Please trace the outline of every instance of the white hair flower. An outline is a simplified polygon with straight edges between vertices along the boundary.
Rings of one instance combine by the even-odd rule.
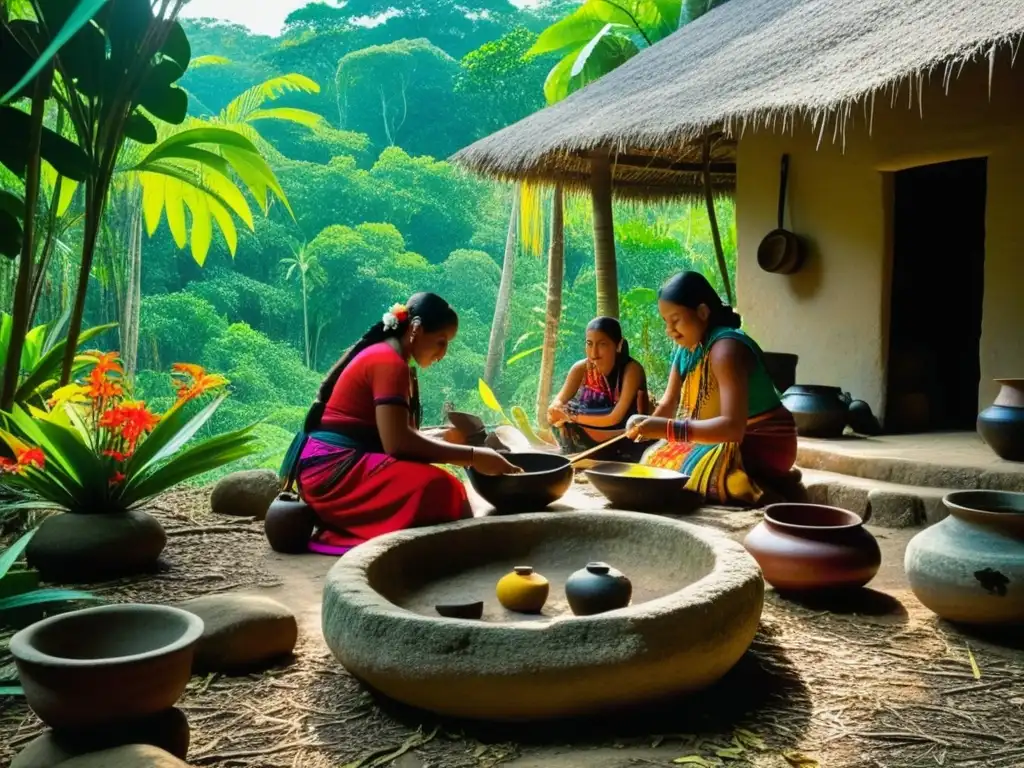
[[[384,329],[390,331],[397,330],[399,324],[408,318],[408,308],[404,305],[399,303],[392,306],[382,317],[382,322]]]

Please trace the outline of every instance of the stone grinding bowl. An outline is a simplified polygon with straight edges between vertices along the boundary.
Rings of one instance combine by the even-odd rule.
[[[380,692],[406,704],[450,716],[493,721],[520,721],[590,714],[701,690],[719,680],[746,652],[755,635],[763,605],[764,583],[756,563],[739,544],[716,532],[669,518],[612,510],[483,518],[385,535],[362,545],[338,561],[325,580],[322,614],[323,633],[333,654],[349,672]],[[634,586],[631,606],[590,617],[573,617],[565,597],[565,582],[572,573],[597,559],[622,570]],[[495,584],[516,565],[529,565],[551,582],[549,599],[539,615],[508,613],[496,599]],[[481,621],[440,618],[433,606],[482,598],[486,601]]]
[[[15,660],[27,702],[40,719],[54,729],[81,729],[140,718],[172,708],[182,695],[190,679],[195,645],[205,629],[201,618],[181,609],[160,605],[118,604],[79,610],[44,619],[13,635],[9,649]]]
[[[629,472],[635,472],[640,465],[616,462],[603,462],[585,471],[590,483],[616,507],[622,509],[649,512],[663,512],[675,514],[687,514],[703,505],[703,498],[699,493],[685,489],[689,476],[674,471],[646,466],[642,471],[650,476],[629,476]]]
[[[467,474],[473,489],[499,512],[512,513],[536,511],[541,510],[562,497],[571,487],[575,471],[567,458],[553,453],[534,452],[514,452],[503,455],[509,462],[524,469],[523,475],[486,476],[469,467]]]

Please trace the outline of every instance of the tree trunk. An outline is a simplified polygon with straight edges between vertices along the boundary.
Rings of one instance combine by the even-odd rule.
[[[300,272],[303,307],[303,319],[305,358],[306,368],[312,368],[311,359],[311,344],[309,328],[308,311],[308,300],[306,276],[306,270],[300,265]]]
[[[595,266],[597,290],[597,311],[599,315],[618,318],[619,312],[617,271],[612,208],[612,177],[610,159],[603,153],[595,153],[591,159],[591,187],[593,210]]]
[[[513,284],[516,249],[516,237],[519,214],[520,188],[518,184],[514,188],[512,205],[500,283],[490,337],[484,375],[485,382],[493,388],[500,373],[504,357],[506,340],[510,318],[510,303]]]
[[[562,308],[562,300],[564,273],[564,217],[563,188],[558,184],[554,190],[551,208],[551,235],[549,250],[545,325],[536,408],[538,424],[542,427],[548,427],[547,409],[551,399],[558,341],[558,333]]]
[[[138,206],[133,204],[128,237],[127,264],[127,274],[124,283],[124,299],[120,330],[121,342],[121,356],[126,378],[132,382],[137,368],[141,301],[142,239],[142,226],[141,199]]]
[[[730,306],[734,306],[734,299],[720,235],[714,201],[710,170],[711,156],[711,141],[709,136],[705,136],[703,150],[703,178],[705,198],[716,255],[717,263],[726,293],[727,302]]]
[[[35,249],[35,216],[40,184],[41,157],[40,152],[46,93],[49,81],[44,75],[38,75],[34,89],[31,113],[31,131],[25,181],[25,204],[23,226],[23,241],[13,302],[12,324],[4,369],[2,392],[0,392],[0,410],[11,411],[20,379],[22,354],[28,329],[31,281]]]

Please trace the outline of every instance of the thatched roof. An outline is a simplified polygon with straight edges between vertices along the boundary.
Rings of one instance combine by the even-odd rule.
[[[870,114],[876,93],[906,83],[919,90],[924,76],[942,77],[947,84],[965,62],[975,58],[994,58],[1005,47],[1014,55],[1024,33],[1024,0],[731,0],[561,102],[477,142],[456,154],[454,162],[496,178],[562,182],[576,188],[588,184],[589,152],[600,148],[614,152],[616,193],[627,196],[668,196],[698,192],[702,136],[711,129],[717,131],[715,188],[729,188],[735,168],[735,139],[746,129],[758,127],[785,128],[796,119],[806,119],[830,141],[856,107]]]

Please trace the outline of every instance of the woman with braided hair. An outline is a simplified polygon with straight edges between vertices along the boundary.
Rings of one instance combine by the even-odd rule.
[[[472,516],[463,483],[436,464],[470,466],[484,474],[510,474],[522,471],[493,450],[455,444],[420,433],[421,408],[415,367],[426,368],[442,360],[458,330],[458,316],[443,298],[431,293],[417,293],[404,304],[396,304],[345,353],[327,375],[281,470],[290,484],[296,481],[302,498],[315,512],[320,525],[309,548],[326,553],[341,552],[379,535],[412,527],[449,522]]]

